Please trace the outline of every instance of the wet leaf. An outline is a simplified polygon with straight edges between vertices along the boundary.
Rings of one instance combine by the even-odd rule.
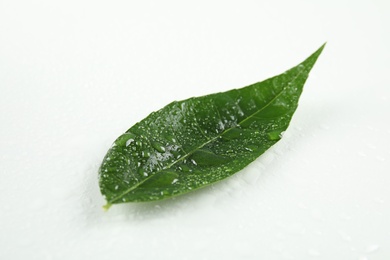
[[[300,64],[282,74],[240,89],[172,102],[160,110],[152,113],[147,117],[133,126],[116,140],[105,157],[99,170],[99,181],[101,192],[107,200],[107,208],[112,204],[128,202],[138,202],[160,200],[195,190],[228,177],[245,167],[278,141],[282,137],[282,133],[286,130],[297,107],[299,98],[309,73],[323,49],[324,45]]]

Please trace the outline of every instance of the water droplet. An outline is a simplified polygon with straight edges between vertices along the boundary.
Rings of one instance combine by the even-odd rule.
[[[249,150],[254,151],[258,149],[259,148],[255,145],[248,145],[244,148],[249,151]]]
[[[126,141],[126,147],[129,146],[133,141],[134,143],[134,139],[131,139],[130,137],[130,139]]]
[[[376,156],[376,159],[379,161],[384,162],[385,160],[385,158],[381,156]]]
[[[216,154],[212,151],[208,149],[203,148],[193,153],[189,159],[190,159],[193,164],[201,166],[208,166],[221,164],[226,162],[230,160],[228,156],[222,155],[218,155]]]
[[[139,168],[138,170],[138,174],[146,177],[147,175],[148,177],[148,173],[142,168]]]
[[[346,241],[351,241],[351,238],[348,234],[341,230],[338,231],[338,232],[342,239]]]
[[[382,204],[386,203],[384,202],[386,201],[382,198],[379,197],[375,198],[375,202]]]
[[[151,152],[146,151],[142,151],[141,154],[142,157],[145,158],[149,158],[151,154],[149,153]]]
[[[174,179],[172,182],[172,184],[176,183],[178,180],[179,179]]]
[[[301,64],[297,66],[298,71],[301,71],[305,69],[305,65]]]
[[[272,141],[280,140],[281,139],[284,132],[283,130],[280,129],[267,133],[267,138]]]
[[[115,190],[118,190],[119,188],[119,186],[117,184],[115,187]]]
[[[358,155],[362,157],[366,157],[367,156],[366,153],[362,152],[364,151],[360,151],[359,150]]]
[[[136,136],[134,134],[130,133],[125,133],[123,134],[119,137],[116,139],[114,143],[119,146],[126,146],[124,145],[128,146],[132,141],[135,141],[134,140]],[[131,141],[128,140],[133,140]]]
[[[379,250],[380,246],[375,244],[371,245],[369,245],[366,250],[366,253],[373,253]]]
[[[184,172],[189,172],[190,170],[190,168],[186,165],[182,164],[184,165],[181,165],[177,168],[180,168],[178,169]]]
[[[165,139],[168,141],[175,143],[176,143],[176,139],[171,135],[167,134],[162,134],[162,135],[164,138]]]
[[[157,142],[151,142],[153,148],[157,150],[158,152],[163,153],[167,150],[165,148],[161,143]]]

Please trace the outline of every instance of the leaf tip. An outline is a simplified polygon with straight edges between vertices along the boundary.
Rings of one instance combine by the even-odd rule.
[[[325,44],[324,42],[318,50],[314,52],[312,56],[318,57],[322,52],[325,47],[327,43],[326,41]]]
[[[327,42],[322,43],[324,44],[319,48],[319,51],[323,52],[322,51],[325,47],[327,44]]]
[[[310,71],[312,67],[313,67],[317,60],[320,55],[325,47],[327,43],[326,41],[325,43],[312,54],[301,63],[302,66],[304,64],[309,70],[307,71]]]
[[[105,212],[107,212],[112,205],[113,204],[108,203],[102,207]]]

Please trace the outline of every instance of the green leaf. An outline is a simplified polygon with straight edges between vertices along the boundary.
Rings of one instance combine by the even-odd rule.
[[[325,44],[300,64],[282,74],[240,89],[177,101],[171,103],[137,123],[117,139],[107,153],[99,170],[99,181],[101,192],[107,200],[106,209],[112,204],[128,202],[138,202],[158,200],[168,198],[195,190],[226,178],[245,167],[278,141],[288,126],[297,107],[299,98],[310,71],[324,48]]]

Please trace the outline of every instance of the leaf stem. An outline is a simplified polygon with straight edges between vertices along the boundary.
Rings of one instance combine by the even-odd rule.
[[[106,202],[108,203],[103,206],[102,207],[105,212],[107,212],[112,205],[113,204]]]

